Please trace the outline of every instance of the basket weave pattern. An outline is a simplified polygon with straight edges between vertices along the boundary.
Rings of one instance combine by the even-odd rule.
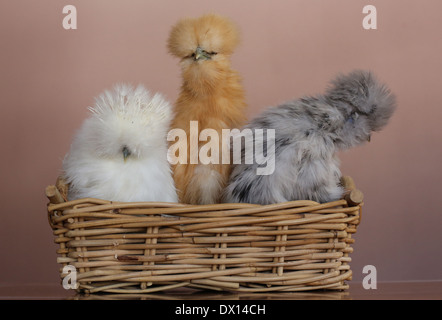
[[[114,202],[90,198],[71,201],[65,201],[66,188],[58,186],[48,186],[46,193],[50,201],[48,205],[49,222],[55,236],[55,242],[59,245],[57,262],[61,265],[60,274],[64,278],[63,267],[68,265],[76,267],[79,292],[136,293],[147,293],[182,287],[245,292],[298,291],[320,289],[348,289],[345,281],[351,279],[350,258],[352,239],[360,220],[361,203],[353,203],[345,199],[322,204],[311,201],[297,201],[263,206],[248,204],[221,204],[201,206],[167,203],[141,202],[135,203]]]

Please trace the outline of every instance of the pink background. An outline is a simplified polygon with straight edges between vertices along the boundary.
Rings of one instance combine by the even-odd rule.
[[[117,82],[141,83],[153,91],[160,91],[172,102],[176,99],[180,83],[179,62],[167,53],[166,42],[170,28],[179,18],[212,12],[228,16],[237,22],[242,32],[242,43],[232,58],[233,66],[242,74],[248,102],[248,115],[252,117],[269,106],[304,95],[323,92],[328,81],[338,72],[346,72],[356,68],[370,69],[397,94],[399,107],[391,122],[383,132],[374,135],[371,143],[341,154],[342,172],[352,176],[366,197],[362,223],[355,237],[352,268],[356,282],[362,280],[364,265],[376,265],[378,281],[442,280],[441,185],[442,139],[442,54],[442,3],[438,0],[341,0],[337,1],[319,0],[193,0],[189,1],[107,0],[16,0],[0,2],[0,88],[1,92],[0,127],[1,153],[0,284],[39,283],[60,283],[52,233],[47,221],[45,187],[54,183],[74,133],[88,114],[87,109],[97,94]],[[78,30],[65,30],[62,26],[62,7],[74,4],[78,12]],[[363,7],[368,4],[375,5],[378,12],[378,30],[363,30]]]

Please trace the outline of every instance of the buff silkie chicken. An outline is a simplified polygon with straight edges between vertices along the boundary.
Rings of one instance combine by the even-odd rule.
[[[235,25],[227,18],[212,14],[208,14],[197,18],[186,18],[181,20],[172,28],[168,41],[169,52],[180,59],[182,82],[181,90],[175,105],[175,117],[172,122],[171,129],[183,129],[187,136],[187,141],[180,141],[178,148],[182,150],[187,150],[186,161],[173,165],[174,179],[181,203],[196,204],[211,204],[219,202],[229,177],[231,166],[222,160],[222,151],[226,152],[222,139],[222,129],[240,128],[245,122],[245,101],[244,92],[238,72],[231,68],[230,57],[239,42],[239,32]],[[219,156],[215,160],[205,164],[200,161],[192,161],[191,149],[190,124],[194,120],[198,127],[198,137],[203,130],[208,129],[219,134]],[[205,142],[198,141],[197,151]]]
[[[244,160],[245,147],[242,148],[242,162],[234,165],[228,186],[225,190],[225,202],[242,202],[260,204],[269,204],[297,200],[312,200],[322,203],[337,200],[343,196],[343,187],[340,182],[341,174],[339,167],[339,161],[336,152],[360,145],[370,140],[371,133],[383,129],[396,108],[395,97],[386,86],[378,82],[370,72],[357,70],[346,75],[339,75],[332,83],[326,94],[294,100],[267,110],[253,120],[245,127],[252,129],[275,129],[275,141],[260,141],[255,138],[255,148],[266,148],[273,151],[274,171],[266,175],[258,175],[256,169],[261,165],[257,162],[246,164]]]
[[[95,106],[90,108],[91,114],[85,121],[74,137],[71,147],[63,162],[63,177],[69,185],[68,200],[74,200],[80,198],[97,198],[106,200],[130,202],[141,201],[178,202],[178,197],[174,185],[171,168],[167,158],[167,134],[172,116],[172,107],[159,93],[152,95],[141,85],[135,88],[128,85],[117,85],[111,91],[106,91],[97,97]]]

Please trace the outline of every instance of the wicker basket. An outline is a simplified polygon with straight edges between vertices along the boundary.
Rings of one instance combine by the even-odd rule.
[[[161,291],[181,287],[243,292],[302,291],[320,289],[348,289],[345,281],[351,279],[350,258],[352,238],[360,221],[362,193],[355,188],[350,177],[346,177],[342,179],[347,191],[344,199],[322,204],[311,201],[295,201],[265,206],[246,204],[221,204],[201,206],[167,203],[142,202],[134,203],[113,202],[90,198],[71,201],[66,201],[67,186],[59,179],[56,184],[46,188],[46,195],[50,201],[48,207],[49,222],[55,236],[55,242],[59,245],[57,262],[61,265],[60,272],[62,279],[67,275],[65,266],[75,266],[79,292],[96,293],[100,292],[137,294]]]

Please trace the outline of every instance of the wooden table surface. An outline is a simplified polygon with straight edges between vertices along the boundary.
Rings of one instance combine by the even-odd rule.
[[[361,283],[350,282],[350,289],[345,291],[317,291],[294,293],[280,293],[246,294],[225,292],[221,293],[208,291],[200,291],[189,289],[178,289],[166,292],[138,295],[96,294],[92,295],[80,295],[73,291],[63,289],[61,285],[53,284],[30,284],[22,285],[0,284],[0,300],[81,300],[85,299],[94,300],[124,299],[149,300],[442,300],[442,281],[429,281],[427,282],[381,282],[377,284],[377,289],[365,290]]]

